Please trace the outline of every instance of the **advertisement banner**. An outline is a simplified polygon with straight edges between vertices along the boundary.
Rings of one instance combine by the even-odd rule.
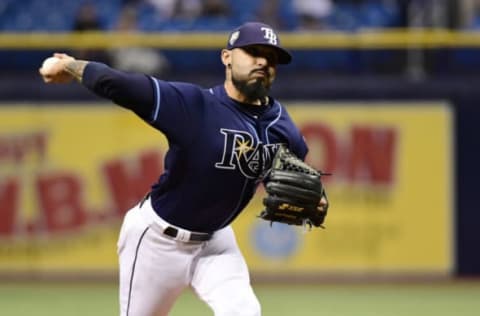
[[[310,148],[307,161],[315,167],[333,175],[324,179],[331,205],[324,229],[305,229],[261,221],[256,217],[262,208],[261,200],[264,195],[263,188],[233,224],[238,242],[253,273],[301,272],[408,273],[449,273],[453,268],[453,120],[450,108],[445,103],[363,103],[314,103],[289,104],[290,115],[302,131]],[[0,112],[0,271],[80,271],[117,269],[116,246],[117,236],[123,214],[142,197],[163,169],[163,158],[168,146],[165,138],[129,111],[113,106],[68,104],[60,106],[1,106]]]
[[[165,138],[130,112],[119,107],[100,105],[75,105],[62,104],[62,106],[1,106],[0,114],[0,270],[96,270],[117,268],[116,245],[118,231],[124,213],[144,196],[163,169],[163,157],[167,144]]]
[[[240,244],[249,264],[256,272],[265,273],[285,272],[394,273],[418,273],[449,274],[453,267],[453,143],[453,117],[448,105],[441,103],[331,103],[296,104],[288,109],[303,133],[310,148],[307,161],[318,169],[333,175],[323,178],[331,205],[325,224],[326,229],[300,229],[291,226],[263,223],[253,218],[262,208],[260,195],[251,203],[249,211],[241,215],[235,226]]]

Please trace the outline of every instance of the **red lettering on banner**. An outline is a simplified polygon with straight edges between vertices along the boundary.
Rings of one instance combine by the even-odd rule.
[[[396,131],[392,128],[377,128],[362,126],[357,126],[352,128],[351,133],[351,141],[350,150],[348,158],[347,171],[347,178],[353,181],[358,180],[369,180],[374,183],[388,184],[392,182],[393,178],[393,169],[394,151],[396,143]]]
[[[43,132],[34,132],[27,134],[0,136],[0,161],[9,161],[22,164],[29,154],[38,156],[39,160],[43,160],[45,156],[47,141],[47,135]]]
[[[82,192],[82,186],[79,178],[72,174],[58,174],[54,175],[46,175],[40,176],[37,180],[37,186],[39,202],[39,206],[45,217],[48,232],[54,232],[68,230],[82,226],[85,222],[86,218],[86,213],[82,204],[81,194]]]
[[[18,179],[13,178],[9,179],[3,183],[0,183],[0,235],[8,235],[13,232],[14,226],[15,216],[18,210],[18,204],[19,188]]]
[[[162,163],[162,155],[157,151],[149,151],[141,154],[137,162],[131,161],[127,162],[120,160],[109,161],[102,169],[106,177],[112,193],[116,211],[121,214],[127,211],[144,196],[150,187],[160,174],[163,168]]]
[[[308,156],[308,162],[310,163],[316,168],[325,172],[334,172],[339,161],[339,149],[333,129],[325,125],[316,123],[314,124],[307,124],[302,127],[302,134],[304,135],[309,147],[310,154]],[[321,162],[319,161],[312,161],[313,157],[320,157]]]

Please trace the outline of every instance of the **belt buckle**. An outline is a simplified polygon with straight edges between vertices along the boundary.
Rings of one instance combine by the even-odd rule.
[[[210,234],[197,233],[188,231],[188,230],[176,228],[171,226],[169,226],[163,231],[163,235],[164,234],[171,237],[175,240],[185,242],[200,242],[207,241],[211,238]]]
[[[171,226],[169,226],[162,232],[166,235],[171,237],[175,240],[185,242],[189,242],[191,237],[191,233],[188,231],[181,229],[176,228]]]
[[[189,231],[181,230],[177,229],[177,236],[174,238],[176,239],[183,242],[188,242],[190,241],[190,237],[191,233]]]

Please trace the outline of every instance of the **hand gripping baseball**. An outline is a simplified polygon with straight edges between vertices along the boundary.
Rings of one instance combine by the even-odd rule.
[[[45,83],[69,83],[76,77],[67,70],[67,65],[76,60],[67,54],[55,53],[53,57],[47,58],[39,69],[39,72],[42,78]]]

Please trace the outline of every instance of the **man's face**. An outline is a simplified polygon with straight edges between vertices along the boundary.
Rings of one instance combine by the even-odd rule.
[[[278,56],[275,48],[264,45],[253,45],[234,49],[232,51],[230,68],[231,72],[231,80],[235,87],[246,97],[247,101],[251,102],[264,99],[268,94],[270,88],[275,78],[276,70],[276,66],[278,62]]]

